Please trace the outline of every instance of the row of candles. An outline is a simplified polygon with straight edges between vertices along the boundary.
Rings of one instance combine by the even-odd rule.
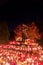
[[[31,43],[26,46],[25,45],[25,44],[20,46],[20,44],[19,46],[20,42],[17,42],[18,45],[16,45],[16,44],[13,40],[14,45],[12,44],[4,45],[0,45],[0,65],[43,65],[43,51],[41,46],[39,46],[35,43]],[[29,51],[28,53],[26,52]],[[25,47],[25,48],[24,49],[24,47]],[[23,51],[24,51],[24,52],[23,53]],[[34,51],[34,52],[33,53],[33,51]],[[31,52],[31,53],[30,54],[30,52]],[[37,54],[37,52],[38,52],[38,53]]]
[[[0,45],[0,48],[9,49],[18,50],[16,51],[21,51],[22,53],[22,51],[26,52],[35,51],[36,53],[36,51],[40,52],[40,50],[43,54],[42,47],[37,45],[37,43],[31,43],[31,46],[29,43],[27,46],[23,45],[16,44],[12,45],[14,44],[2,45]],[[18,43],[20,43],[19,41]],[[15,42],[14,41],[14,43],[15,43]]]
[[[43,59],[42,61],[43,57],[41,54],[41,56],[36,55],[32,54],[24,53],[18,51],[18,52],[13,50],[9,50],[5,49],[7,50],[1,49],[0,54],[0,64],[3,63],[3,65],[9,65],[10,65],[15,62],[16,59],[17,65],[21,62],[23,62],[19,65],[23,65],[24,62],[24,64],[27,63],[27,65],[30,64],[32,65],[33,64],[34,65],[37,63],[40,64],[41,61],[42,63]],[[42,59],[41,57],[42,56]],[[6,64],[6,63],[7,63],[8,64]],[[39,62],[39,61],[40,61],[40,62]],[[31,63],[32,63],[32,64],[31,64]],[[35,64],[34,64],[34,63],[35,63]]]

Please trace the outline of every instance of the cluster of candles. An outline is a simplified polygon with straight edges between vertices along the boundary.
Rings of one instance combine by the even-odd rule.
[[[30,39],[31,43],[30,41],[28,44],[25,42],[17,42],[13,41],[9,43],[11,44],[6,45],[4,44],[5,45],[0,45],[0,65],[43,65],[43,50],[41,46],[39,45],[37,44],[39,43],[36,43],[32,42]]]

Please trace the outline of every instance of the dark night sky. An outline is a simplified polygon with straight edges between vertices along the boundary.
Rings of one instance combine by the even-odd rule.
[[[15,6],[15,3],[12,1],[9,2],[8,0],[5,4],[0,5],[0,12],[1,10],[0,14],[1,14],[0,18],[0,22],[5,21],[3,20],[7,21],[8,25],[8,27],[10,31],[14,29],[16,26],[17,25],[20,23],[26,23],[30,22],[35,21],[36,25],[40,25],[38,26],[42,32],[43,30],[42,31],[43,27],[43,2],[39,1],[35,0],[37,1],[34,1],[30,2],[30,1],[27,3],[17,3],[17,1]],[[2,2],[1,1],[1,3],[2,3]]]
[[[34,21],[40,30],[40,32],[43,32],[43,0],[42,2],[37,0],[36,1],[22,2],[18,3],[17,1],[16,4],[13,0],[9,1],[7,0],[7,2],[5,2],[5,0],[4,1],[4,2],[3,4],[1,0],[0,3],[1,3],[0,6],[0,22],[6,21],[8,24],[8,28],[12,38],[13,38],[14,34],[13,36],[14,32],[13,34],[13,30],[18,24],[25,23],[32,23],[30,22]],[[21,1],[22,0],[20,0],[20,1]]]

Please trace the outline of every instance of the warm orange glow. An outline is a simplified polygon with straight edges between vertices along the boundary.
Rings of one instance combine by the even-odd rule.
[[[16,33],[15,37],[15,41],[10,41],[8,45],[0,45],[0,64],[3,65],[43,65],[43,51],[42,47],[38,44],[38,41],[36,44],[37,39],[40,39],[41,36],[40,35],[37,28],[33,22],[31,25],[26,24],[28,25],[23,24],[19,25],[16,29],[15,31],[14,29],[15,35]],[[36,40],[36,41],[35,42],[35,40]]]
[[[41,38],[41,35],[39,34],[39,30],[36,26],[34,22],[33,23],[29,25],[30,24],[25,25],[25,24],[18,25],[18,28],[17,26],[15,31],[14,29],[15,34],[16,34],[15,38],[17,39],[19,37],[23,38],[22,39],[22,40],[27,38],[30,39],[36,40]]]

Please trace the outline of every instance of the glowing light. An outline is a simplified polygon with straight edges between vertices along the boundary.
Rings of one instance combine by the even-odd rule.
[[[11,65],[8,63],[6,63],[6,65]]]
[[[23,43],[24,45],[19,46],[20,42],[14,42],[16,41],[13,42],[13,43],[6,45],[0,45],[0,63],[3,63],[3,65],[9,65],[13,64],[14,65],[14,64],[21,65],[41,65],[42,64],[43,65],[43,51],[40,45],[39,47],[38,44],[36,47],[36,43],[32,43],[34,42],[30,43],[32,44],[31,46],[29,42],[29,45],[28,43],[26,47],[25,44],[24,43],[26,42],[22,42],[20,43]],[[11,44],[12,44],[12,45],[11,46]],[[14,45],[13,46],[13,44],[14,44]],[[16,44],[18,45],[15,45]],[[34,51],[34,52],[33,53],[33,51]],[[37,51],[38,51],[38,52],[37,53]]]

